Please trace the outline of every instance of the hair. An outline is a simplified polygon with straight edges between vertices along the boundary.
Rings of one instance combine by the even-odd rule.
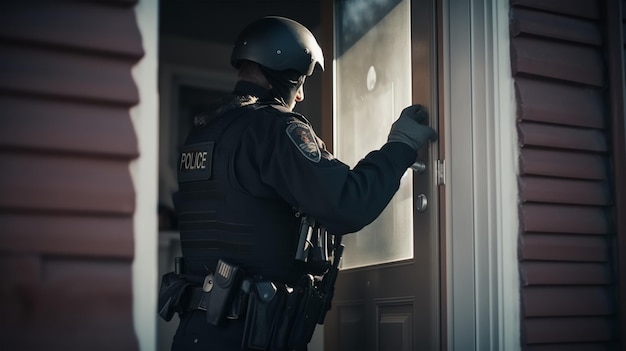
[[[242,60],[238,65],[239,69],[238,74],[238,79],[251,82],[270,90],[272,87],[271,85],[261,70],[260,66],[256,63],[251,61],[246,60]]]

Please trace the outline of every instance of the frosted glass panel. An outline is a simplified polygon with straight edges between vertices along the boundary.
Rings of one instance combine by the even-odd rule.
[[[336,90],[335,151],[339,159],[353,166],[370,151],[380,148],[385,143],[391,125],[397,118],[403,108],[411,104],[410,0],[349,0],[336,2]],[[343,237],[346,247],[342,269],[352,268],[413,258],[412,179],[412,173],[407,171],[401,181],[400,189],[391,202],[377,220],[359,232]]]

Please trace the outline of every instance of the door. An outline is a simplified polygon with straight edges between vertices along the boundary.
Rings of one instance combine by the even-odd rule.
[[[325,322],[325,350],[435,350],[441,347],[439,207],[437,178],[437,143],[419,151],[419,160],[427,166],[422,173],[409,169],[403,177],[399,191],[378,219],[358,233],[344,236],[345,252],[332,306]],[[423,104],[429,109],[431,125],[436,125],[437,109],[436,9],[434,0],[382,0],[374,1],[352,0],[337,0],[334,4],[334,112],[334,151],[338,158],[352,166],[369,151],[380,148],[385,142],[391,125],[403,108],[413,103]]]

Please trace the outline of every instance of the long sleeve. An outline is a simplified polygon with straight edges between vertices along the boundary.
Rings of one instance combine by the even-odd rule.
[[[333,234],[345,234],[355,232],[375,220],[384,209],[398,189],[402,175],[415,160],[415,150],[402,143],[388,143],[366,155],[353,169],[328,153],[309,125],[296,117],[286,114],[267,113],[259,116],[242,136],[239,149],[234,159],[237,180],[242,188],[257,196],[280,197],[301,212],[314,217]]]

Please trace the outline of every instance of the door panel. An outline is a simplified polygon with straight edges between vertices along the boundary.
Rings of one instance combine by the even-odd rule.
[[[420,174],[409,169],[402,180],[400,189],[390,204],[377,220],[360,232],[344,236],[346,248],[342,269],[338,279],[332,308],[325,321],[325,350],[434,350],[440,348],[440,281],[438,217],[439,204],[437,186],[435,179],[436,146],[420,149],[419,159],[426,164],[426,171]],[[334,9],[335,75],[334,88],[335,114],[334,147],[336,155],[346,163],[353,165],[369,151],[380,147],[386,140],[389,129],[403,108],[413,103],[423,104],[429,109],[431,124],[436,124],[437,112],[436,21],[434,0],[395,0],[377,1],[337,0]],[[424,211],[418,211],[416,204],[417,195],[425,195],[429,204]]]
[[[371,150],[379,148],[386,142],[388,131],[402,109],[411,103],[411,61],[409,0],[392,0],[369,2],[350,0],[336,2],[336,76],[335,89],[337,117],[335,121],[337,140],[335,144],[335,153],[343,161],[352,166]],[[344,237],[346,247],[343,262],[343,268],[352,268],[413,258],[412,203],[412,174],[408,171],[401,181],[400,189],[378,219],[357,234]],[[381,237],[380,232],[388,233]]]

